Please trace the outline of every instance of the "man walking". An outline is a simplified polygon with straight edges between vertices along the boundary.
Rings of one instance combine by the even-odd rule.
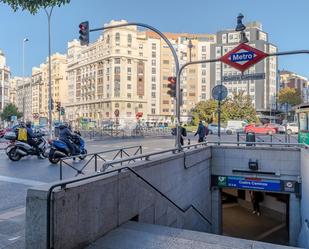
[[[198,141],[199,143],[204,141],[204,139],[206,135],[206,129],[201,120],[199,122],[198,129],[195,134],[194,136],[198,135],[199,139],[198,137]]]
[[[264,197],[262,192],[254,191],[250,191],[250,195],[252,204],[253,205],[253,209],[252,213],[255,214],[257,214],[259,216],[261,215],[259,203],[263,201]]]

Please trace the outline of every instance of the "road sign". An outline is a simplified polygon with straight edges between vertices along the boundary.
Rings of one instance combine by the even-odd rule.
[[[114,111],[114,115],[117,117],[119,117],[120,111],[119,113],[119,109],[117,109]]]
[[[221,101],[227,97],[228,92],[226,87],[222,85],[219,85],[215,86],[212,90],[212,94],[213,98],[219,101]]]
[[[250,67],[257,63],[269,55],[265,53],[246,44],[242,43],[226,54],[219,59],[222,62],[243,72]]]
[[[222,78],[222,82],[237,81],[255,80],[260,80],[265,79],[265,73],[257,73],[255,74],[241,74],[233,75],[223,76]]]

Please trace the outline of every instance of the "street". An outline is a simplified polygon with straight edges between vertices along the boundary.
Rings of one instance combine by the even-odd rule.
[[[8,159],[4,150],[0,150],[0,157],[1,162],[0,169],[0,249],[10,245],[14,248],[23,248],[26,198],[27,189],[30,187],[59,180],[59,165],[53,165],[49,163],[48,159],[40,160],[34,156],[24,158],[17,162],[13,162]],[[163,137],[131,138],[124,139],[118,138],[104,140],[91,140],[87,141],[87,145],[88,153],[99,152],[125,147],[142,145],[142,152],[145,153],[155,152],[174,147],[174,137],[169,136]],[[67,179],[75,176],[76,172],[69,167],[64,166],[63,173],[63,179]],[[221,141],[236,141],[236,135],[227,135],[223,134]],[[186,145],[190,138],[191,144],[196,143],[197,138],[191,132],[185,140]],[[111,160],[117,152],[103,154],[104,160]],[[72,159],[69,163],[78,168],[84,165],[84,161],[80,161],[73,162]],[[218,140],[216,135],[209,135],[207,139],[210,143]],[[91,165],[85,169],[86,173],[93,173],[95,168]],[[277,135],[273,142],[278,142],[278,140],[284,140],[284,135]],[[126,151],[131,157],[136,151],[137,147]],[[292,142],[296,142],[294,135]],[[264,140],[269,141],[265,137]]]

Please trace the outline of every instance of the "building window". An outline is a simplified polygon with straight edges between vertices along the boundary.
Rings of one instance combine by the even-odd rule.
[[[202,70],[202,75],[205,76],[206,74],[206,70]]]
[[[156,66],[156,60],[154,59],[152,59],[152,66]]]
[[[139,49],[143,49],[143,44],[139,44]]]
[[[202,52],[206,52],[206,46],[202,46]]]
[[[131,99],[129,98],[131,98],[131,93],[127,93],[127,98]]]
[[[206,78],[202,78],[202,84],[205,84],[206,82]]]
[[[132,71],[131,67],[128,67],[127,69],[127,73],[130,74],[131,74],[131,69]]]
[[[202,99],[206,99],[206,94],[204,93],[202,93]]]
[[[120,58],[115,58],[115,64],[120,64]]]
[[[155,114],[156,113],[155,108],[152,108],[151,110],[151,114]]]
[[[156,85],[154,84],[152,84],[152,90],[156,90]]]
[[[154,43],[152,43],[152,49],[155,50],[156,48],[156,44]]]
[[[156,68],[153,67],[152,70],[152,74],[156,74]]]
[[[119,103],[115,103],[115,108],[119,108]]]
[[[128,34],[127,39],[128,46],[131,46],[132,42],[132,35],[130,34]]]
[[[168,65],[169,64],[169,60],[163,60],[163,64]]]
[[[152,51],[152,58],[156,58],[156,52],[154,51]]]
[[[202,86],[202,91],[206,91],[206,86]]]
[[[128,75],[127,78],[128,81],[131,81],[132,78],[131,75]]]
[[[127,62],[129,64],[131,64],[131,59],[128,59]]]
[[[138,106],[138,108],[143,108],[143,105],[140,103]]]
[[[153,74],[152,78],[152,82],[156,82],[156,78]]]
[[[156,93],[154,92],[152,92],[151,95],[152,98],[156,98]]]
[[[120,74],[120,67],[118,66],[114,68],[114,73],[116,74]]]
[[[118,44],[119,46],[120,40],[120,34],[118,31],[115,36],[115,38],[116,46]]]
[[[132,85],[130,84],[128,84],[127,87],[127,89],[132,89]]]
[[[163,104],[169,104],[169,100],[163,100]]]
[[[127,108],[131,108],[131,103],[127,103]]]

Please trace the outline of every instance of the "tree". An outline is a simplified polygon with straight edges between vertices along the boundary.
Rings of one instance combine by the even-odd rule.
[[[243,91],[238,93],[234,93],[232,96],[221,102],[221,123],[225,123],[228,120],[245,120],[248,122],[256,122],[257,120],[256,112],[253,105],[250,97],[245,95]],[[208,100],[200,102],[193,108],[191,112],[193,117],[193,124],[196,125],[198,124],[199,120],[203,120],[209,123],[215,122],[216,124],[218,121],[218,101],[212,100]]]
[[[28,10],[31,14],[35,14],[40,8],[46,8],[56,6],[60,6],[66,4],[70,2],[70,0],[0,0],[0,2],[7,4],[15,11],[19,10],[17,9]]]
[[[282,89],[281,89],[279,93],[278,100],[280,104],[288,103],[293,106],[296,105],[300,104],[302,100],[301,99],[301,94],[299,90],[294,88],[287,87]]]
[[[232,96],[228,98],[227,99],[224,104],[224,110],[227,111],[227,115],[229,119],[236,120],[245,120],[250,123],[251,122],[255,122],[259,119],[257,119],[257,114],[254,107],[252,103],[252,100],[250,96],[246,95],[244,91],[239,91],[238,93],[234,92]]]
[[[21,112],[18,112],[18,108],[13,104],[11,103],[7,105],[6,105],[1,114],[1,119],[4,120],[9,121],[11,120],[11,116],[17,116],[17,118],[19,118],[23,115],[22,114]]]

